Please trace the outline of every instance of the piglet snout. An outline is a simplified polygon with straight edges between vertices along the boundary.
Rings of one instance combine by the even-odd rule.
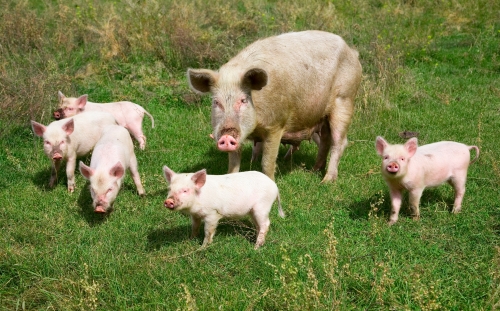
[[[169,198],[164,201],[164,206],[168,208],[173,209],[175,204],[175,201],[171,198]]]
[[[52,157],[53,160],[60,160],[62,159],[62,155],[59,153],[54,153]]]
[[[386,170],[390,173],[397,173],[399,171],[399,167],[398,163],[394,162],[392,162],[387,165]]]
[[[94,211],[95,213],[99,213],[102,214],[106,212],[104,208],[103,207],[98,205],[99,206],[96,206]]]

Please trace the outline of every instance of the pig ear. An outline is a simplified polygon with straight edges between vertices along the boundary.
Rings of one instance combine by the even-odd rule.
[[[175,175],[175,172],[168,167],[166,166],[163,167],[164,176],[167,182],[170,184],[173,176]]]
[[[62,126],[62,128],[66,133],[68,136],[72,134],[74,130],[74,121],[72,117],[71,119]]]
[[[42,137],[44,132],[45,132],[46,128],[45,126],[39,123],[32,120],[31,122],[33,131],[34,131],[35,135]]]
[[[87,102],[88,96],[89,95],[86,94],[82,95],[78,98],[77,99],[76,101],[78,108],[79,109],[83,110]]]
[[[210,88],[214,85],[218,77],[218,73],[211,70],[205,69],[193,69],[189,68],[187,72],[187,75],[190,87],[192,90],[199,94],[204,94],[210,92]]]
[[[195,185],[198,190],[202,187],[203,187],[206,181],[206,170],[204,169],[201,170],[195,173],[194,174],[191,178]]]
[[[66,98],[64,94],[60,91],[58,91],[58,96],[60,101],[64,100]]]
[[[376,141],[376,148],[377,152],[381,157],[383,154],[383,152],[385,148],[386,148],[388,144],[384,139],[383,137],[379,136],[377,136]]]
[[[125,171],[123,166],[119,160],[110,170],[109,174],[112,176],[119,178],[120,178],[124,175]]]
[[[415,153],[417,151],[418,145],[418,141],[416,137],[413,137],[406,142],[404,146],[406,150],[407,150],[409,154],[408,157],[412,157]]]
[[[94,170],[90,168],[90,167],[86,165],[81,161],[79,163],[79,169],[81,173],[86,179],[90,179],[90,177],[94,174]]]
[[[267,73],[263,70],[258,68],[252,68],[246,72],[243,78],[243,84],[249,86],[251,90],[260,90],[265,86],[267,85],[268,77]]]

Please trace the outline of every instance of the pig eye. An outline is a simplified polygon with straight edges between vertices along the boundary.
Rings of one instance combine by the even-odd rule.
[[[400,158],[401,161],[405,161],[405,158],[403,157]]]
[[[109,194],[112,190],[112,188],[110,188],[107,190],[107,194]]]
[[[243,99],[242,97],[241,103],[243,104],[247,104],[248,102],[248,100],[245,96]]]
[[[384,156],[384,160],[387,160],[389,158],[386,154],[386,156]]]
[[[51,143],[50,142],[46,140],[46,141],[43,142],[47,145],[51,145]]]
[[[183,194],[184,193],[187,193],[188,191],[188,189],[182,189]]]

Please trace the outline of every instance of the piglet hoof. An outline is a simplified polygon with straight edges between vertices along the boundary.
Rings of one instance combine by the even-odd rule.
[[[68,186],[68,192],[73,193],[75,189],[75,187],[73,186]]]
[[[389,220],[387,224],[389,225],[387,226],[391,226],[393,225],[398,221],[396,220]]]
[[[325,183],[334,182],[336,178],[336,177],[332,175],[326,174],[322,180],[321,183]]]
[[[453,214],[457,214],[461,212],[461,207],[456,208],[454,207],[452,211]]]

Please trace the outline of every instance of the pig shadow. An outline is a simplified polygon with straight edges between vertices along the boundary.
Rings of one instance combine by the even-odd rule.
[[[53,191],[58,184],[63,183],[66,187],[67,185],[67,180],[65,172],[65,170],[60,170],[58,173],[56,182],[53,187],[50,187],[49,184],[52,169],[50,165],[47,169],[40,171],[36,173],[32,176],[32,181],[33,183],[39,190],[44,192]]]
[[[90,182],[86,181],[85,185],[81,188],[77,203],[80,208],[79,213],[86,221],[91,228],[95,226],[100,225],[108,220],[110,213],[102,214],[95,213],[92,207],[93,201],[89,190]]]
[[[183,241],[190,240],[191,230],[191,222],[187,225],[179,226],[167,229],[157,229],[148,234],[148,242],[146,248],[147,251],[156,251],[165,246]],[[255,227],[250,220],[244,219],[239,219],[235,220],[229,219],[222,219],[217,226],[213,241],[215,242],[223,236],[228,236],[239,235],[244,237],[250,244],[254,244],[257,236]],[[197,237],[192,240],[197,240],[201,248],[204,237],[204,223],[202,223]]]
[[[304,166],[311,171],[316,161],[316,155],[309,152],[301,152],[300,150],[287,159],[284,159],[289,147],[281,144],[277,160],[276,161],[276,176],[281,175],[286,175],[296,169]],[[206,169],[208,174],[217,175],[227,174],[228,166],[228,154],[218,150],[213,146],[207,150],[204,157],[204,161],[193,165],[180,168],[178,172],[195,172],[202,169]],[[240,172],[253,170],[254,171],[262,171],[262,163],[261,165],[262,156],[260,155],[255,161],[251,162],[252,154],[252,143],[246,143],[242,148]],[[322,174],[326,173],[326,169],[321,170]]]
[[[350,218],[355,220],[360,219],[368,220],[372,205],[378,209],[372,213],[378,217],[384,217],[388,220],[392,209],[390,195],[388,191],[384,191],[383,196],[383,203],[377,204],[380,196],[376,193],[370,198],[362,200],[357,200],[348,207]],[[454,196],[448,197],[443,196],[443,194],[438,188],[430,188],[425,189],[420,200],[420,212],[422,215],[422,209],[426,209],[429,204],[433,204],[437,202],[445,202],[448,211],[451,212],[453,208]],[[409,196],[407,191],[403,191],[402,203],[399,214],[399,217],[412,217],[412,213],[409,206]]]

